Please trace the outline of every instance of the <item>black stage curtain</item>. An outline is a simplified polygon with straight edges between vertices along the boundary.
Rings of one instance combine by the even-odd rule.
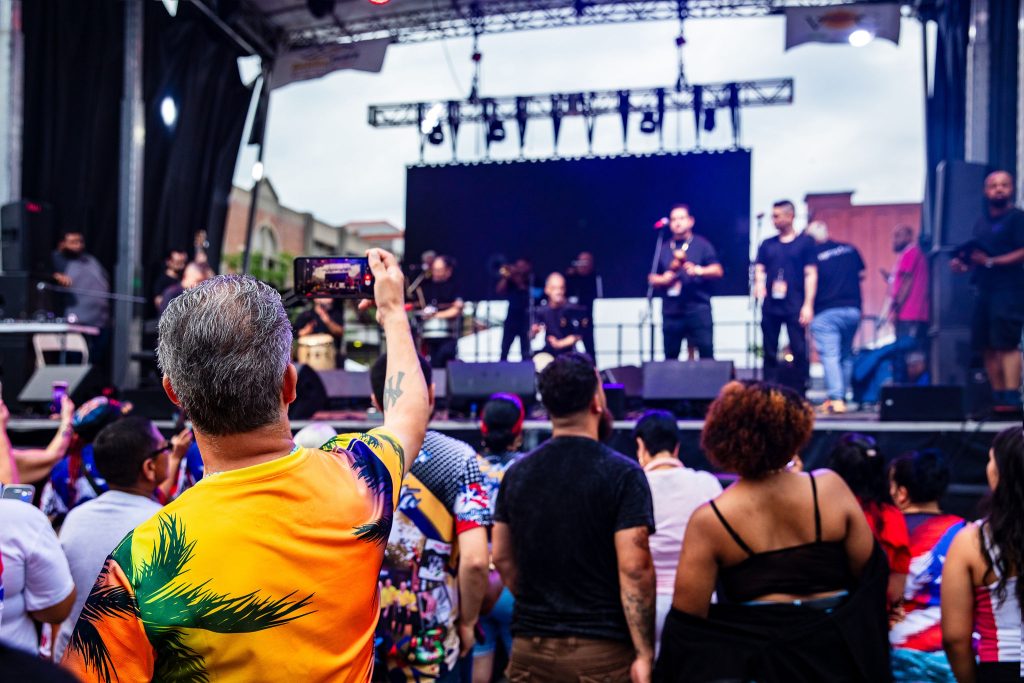
[[[989,3],[990,50],[990,98],[988,155],[990,167],[1015,173],[1017,160],[1018,74],[1018,33],[1019,0],[1002,0]]]
[[[964,160],[966,78],[968,31],[970,24],[970,0],[936,0],[921,4],[922,20],[934,20],[937,26],[936,52],[928,57],[934,66],[934,78],[930,89],[926,96],[926,157],[927,171],[923,222],[921,242],[928,247],[935,232],[933,203],[936,197],[936,170],[940,161]]]
[[[23,157],[23,196],[53,204],[58,228],[78,227],[86,234],[87,248],[113,273],[117,255],[120,113],[123,77],[123,4],[100,0],[34,0],[23,4],[23,24],[25,51]],[[240,54],[187,3],[180,3],[177,17],[170,17],[161,3],[145,2],[144,91],[147,125],[142,233],[143,265],[142,292],[158,271],[162,253],[171,246],[188,246],[195,231],[204,227],[209,233],[211,263],[217,266],[227,201],[251,91],[240,83],[235,60]],[[177,124],[168,131],[159,115],[160,103],[167,94],[175,100],[178,110]]]

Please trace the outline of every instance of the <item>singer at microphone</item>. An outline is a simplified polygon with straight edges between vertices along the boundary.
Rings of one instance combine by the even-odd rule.
[[[660,255],[657,273],[649,275],[648,281],[662,296],[663,337],[666,360],[677,360],[684,338],[691,353],[695,349],[703,360],[713,358],[713,324],[711,306],[711,283],[722,277],[724,273],[714,248],[709,241],[693,232],[695,220],[687,204],[673,206],[668,218],[654,224],[658,229],[666,219],[671,235]]]

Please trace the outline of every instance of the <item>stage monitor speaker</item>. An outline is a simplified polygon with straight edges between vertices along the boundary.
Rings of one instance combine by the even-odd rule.
[[[897,421],[913,422],[930,421],[961,421],[965,418],[964,401],[964,391],[962,386],[937,385],[935,386],[885,386],[881,390],[880,420],[884,422]]]
[[[23,200],[0,206],[0,254],[4,271],[32,273],[38,275],[48,275],[52,273],[51,254],[57,242],[54,226],[53,211],[50,205],[28,200]]]
[[[643,400],[686,400],[709,401],[715,399],[722,387],[734,377],[733,361],[721,361],[709,359],[702,359],[693,361],[664,361],[643,363]]]
[[[973,226],[985,209],[983,193],[984,178],[989,171],[987,165],[962,161],[944,161],[939,163],[936,177],[937,193],[934,213],[937,232],[934,243],[940,246],[957,246],[973,238]]]
[[[641,398],[643,394],[643,371],[641,367],[635,366],[622,366],[620,367],[612,368],[602,371],[602,376],[608,383],[622,384],[626,398]]]
[[[324,387],[328,399],[352,399],[368,401],[372,391],[369,372],[352,372],[340,370],[323,370],[318,373]]]
[[[35,297],[30,285],[31,281],[27,273],[6,273],[0,276],[0,319],[30,319],[35,308]]]
[[[482,403],[495,393],[509,393],[518,395],[527,406],[532,403],[536,393],[536,371],[533,362],[518,362],[469,363],[461,362],[451,362],[447,368],[448,398],[450,406],[454,408],[464,408],[476,401],[482,409]]]
[[[66,382],[68,396],[78,405],[97,395],[102,388],[102,381],[92,365],[47,365],[36,369],[18,396],[19,403],[28,404],[51,403],[54,382]]]

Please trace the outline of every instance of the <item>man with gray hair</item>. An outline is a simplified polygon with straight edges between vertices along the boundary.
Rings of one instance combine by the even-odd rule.
[[[205,465],[205,478],[128,535],[106,560],[70,641],[63,663],[84,681],[201,680],[369,680],[372,664],[372,638],[379,612],[378,577],[404,472],[419,451],[429,416],[427,391],[403,308],[404,277],[394,256],[380,249],[368,251],[378,318],[389,343],[383,429],[335,437],[316,451],[294,445],[286,410],[296,395],[297,372],[289,360],[293,333],[277,291],[250,277],[228,276],[209,279],[175,298],[160,320],[159,356],[165,391],[190,416]]]

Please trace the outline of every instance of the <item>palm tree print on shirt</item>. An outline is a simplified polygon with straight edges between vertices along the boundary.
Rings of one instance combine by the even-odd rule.
[[[104,620],[140,620],[155,655],[153,680],[206,683],[210,680],[203,657],[185,643],[185,629],[199,629],[220,633],[249,633],[273,628],[314,613],[313,609],[301,612],[312,603],[313,593],[299,600],[293,600],[294,592],[277,599],[260,595],[258,590],[239,596],[220,594],[208,589],[209,579],[196,584],[181,579],[194,555],[196,542],[188,540],[184,526],[174,515],[160,515],[157,540],[149,559],[136,566],[130,557],[134,532],[130,532],[108,558],[84,607],[68,647],[77,651],[88,667],[97,671],[100,679],[109,682],[116,679],[115,668],[97,625]]]
[[[400,469],[404,466],[403,450],[399,443],[387,434],[377,432],[359,434],[357,438],[349,436],[339,436],[333,438],[323,445],[320,449],[345,457],[349,465],[359,478],[374,495],[375,499],[373,521],[354,527],[354,534],[361,540],[383,546],[387,542],[392,525],[394,513],[394,486],[392,476],[386,465],[377,454],[381,451],[381,441],[388,443],[397,455]]]

